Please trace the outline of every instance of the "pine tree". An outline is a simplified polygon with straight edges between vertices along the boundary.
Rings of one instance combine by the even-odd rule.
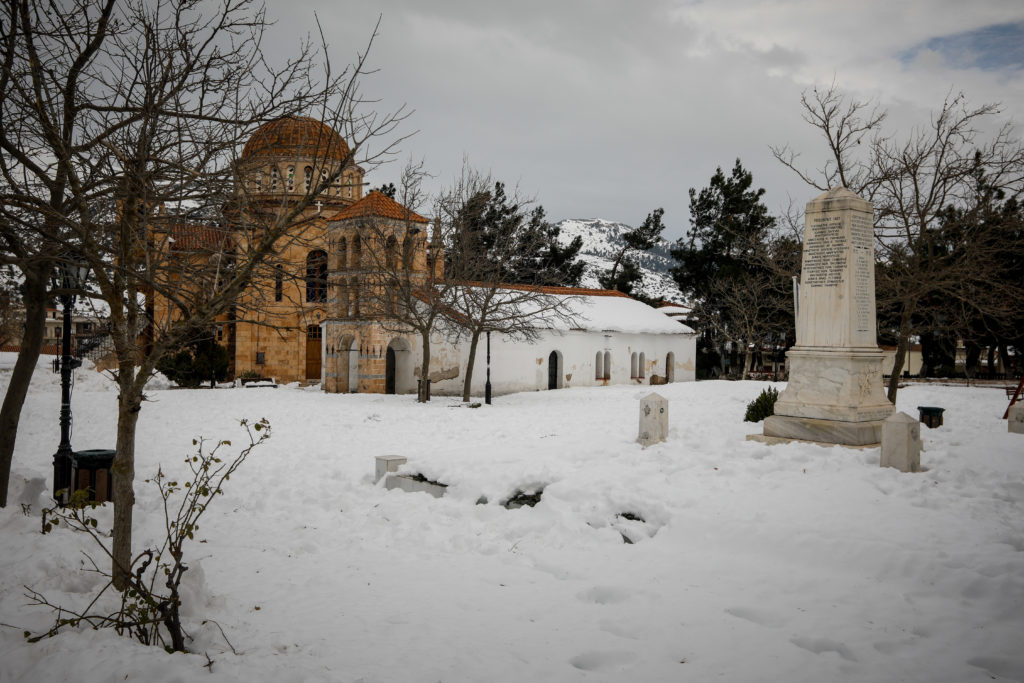
[[[641,278],[642,273],[635,257],[636,253],[648,251],[658,243],[665,227],[662,221],[664,209],[659,208],[648,214],[641,226],[630,230],[622,235],[624,243],[617,256],[611,269],[598,276],[601,287],[618,291],[632,295],[634,286]]]

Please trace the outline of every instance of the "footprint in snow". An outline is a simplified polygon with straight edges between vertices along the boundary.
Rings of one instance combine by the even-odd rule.
[[[630,591],[623,588],[612,586],[596,586],[576,596],[581,600],[598,604],[613,604],[621,602],[630,597]]]
[[[745,607],[732,607],[724,610],[726,613],[736,617],[764,627],[779,627],[785,625],[787,620],[780,615],[768,611],[755,608]]]
[[[857,660],[850,649],[844,643],[825,638],[797,637],[790,640],[791,643],[799,647],[815,654],[820,655],[829,652],[834,652],[847,661],[856,662]]]
[[[569,661],[572,666],[580,670],[591,671],[618,669],[630,664],[638,658],[634,652],[612,650],[610,651],[589,651],[573,657]]]

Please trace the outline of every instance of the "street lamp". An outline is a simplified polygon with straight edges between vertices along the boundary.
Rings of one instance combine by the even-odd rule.
[[[72,310],[75,300],[75,292],[84,289],[89,269],[88,264],[73,254],[66,254],[58,261],[56,270],[53,276],[53,287],[58,292],[64,311],[62,335],[62,350],[60,364],[62,394],[61,399],[60,420],[61,440],[53,459],[54,473],[54,499],[64,505],[68,502],[71,490],[72,460],[72,451],[70,441],[71,421],[70,390],[73,361],[71,354],[71,340]]]

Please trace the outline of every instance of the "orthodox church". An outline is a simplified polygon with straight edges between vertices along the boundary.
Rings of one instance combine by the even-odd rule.
[[[326,185],[306,211],[289,219],[297,226],[281,244],[273,263],[257,276],[229,315],[220,322],[216,338],[228,348],[233,376],[271,378],[279,382],[319,383],[325,392],[414,393],[420,379],[421,336],[383,318],[370,293],[377,268],[401,269],[413,283],[442,275],[444,248],[427,219],[377,191],[364,192],[364,169],[351,162],[347,144],[335,130],[313,118],[287,117],[265,124],[254,133],[242,151],[236,185],[246,193],[248,210],[267,220],[293,210],[294,203],[335,174],[338,180]],[[618,292],[547,287],[550,295],[565,298],[576,314],[572,329],[558,329],[558,323],[539,331],[534,343],[518,342],[495,334],[491,341],[491,380],[494,393],[605,384],[640,383],[656,384],[694,379],[695,336],[692,330],[659,311]],[[434,394],[461,394],[469,346],[440,339],[432,340],[430,378]],[[173,245],[176,250],[204,237],[202,228],[179,226]],[[483,393],[485,365],[478,360],[474,374],[474,393]]]

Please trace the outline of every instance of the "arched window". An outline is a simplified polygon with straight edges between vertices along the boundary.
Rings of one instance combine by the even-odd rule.
[[[398,266],[398,241],[396,236],[392,234],[387,237],[385,243],[386,268],[392,271]]]
[[[668,352],[666,359],[666,382],[670,383],[675,381],[675,371],[674,367],[675,363],[675,359],[674,352]]]
[[[281,302],[283,299],[283,270],[281,266],[275,266],[275,302]]]
[[[279,169],[275,166],[271,168],[271,192],[275,192],[278,190],[279,176]]]
[[[347,279],[342,279],[340,282],[340,309],[342,317],[349,317],[350,313],[350,295],[351,295],[349,283]]]
[[[359,235],[355,235],[352,240],[352,246],[350,258],[350,268],[356,270],[360,268],[361,262],[361,239]]]
[[[414,234],[410,232],[405,235],[402,247],[402,261],[403,269],[408,270],[413,270],[415,247],[415,238]]]
[[[293,192],[295,188],[295,166],[289,166],[287,170],[287,192]]]
[[[341,270],[347,269],[348,265],[348,257],[347,240],[343,237],[339,239],[337,251],[338,253],[338,268]]]
[[[313,168],[310,166],[306,166],[304,169],[304,183],[305,191],[308,195],[311,189],[313,176]]]
[[[598,351],[595,357],[595,379],[600,380],[604,380],[603,360],[604,352]]]
[[[350,317],[358,318],[360,315],[360,285],[359,278],[351,278],[350,283],[351,302],[350,311]]]
[[[327,191],[327,171],[325,168],[321,168],[320,173],[319,188],[321,193]]]
[[[639,355],[638,368],[638,372],[637,377],[641,379],[645,378],[645,355],[642,351]]]
[[[609,380],[611,379],[611,353],[607,350],[604,354],[604,379]]]
[[[325,302],[327,298],[327,254],[322,250],[314,250],[308,253],[306,261],[306,302]]]
[[[632,380],[638,377],[638,355],[635,351],[631,354],[630,371],[630,376]]]
[[[259,171],[254,174],[254,180],[255,192],[261,193],[263,189],[263,175],[262,171]]]

